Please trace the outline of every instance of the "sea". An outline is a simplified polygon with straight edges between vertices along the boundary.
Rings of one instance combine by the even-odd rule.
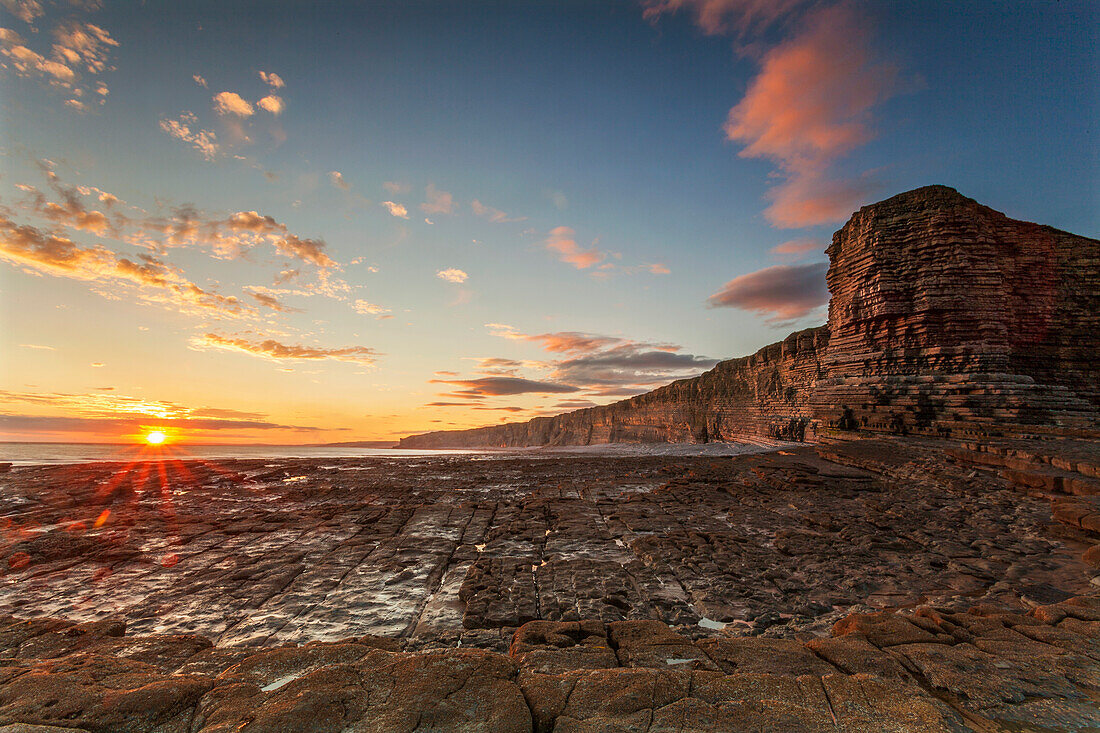
[[[169,445],[158,447],[140,445],[43,442],[0,442],[0,464],[9,463],[14,466],[52,464],[68,464],[101,461],[154,461],[167,459],[178,460],[308,458],[413,457],[419,456],[472,454],[485,452],[476,450],[419,450],[332,446],[298,445]]]
[[[375,457],[398,458],[457,455],[476,455],[490,458],[521,454],[527,457],[551,458],[567,454],[611,457],[698,456],[728,457],[794,448],[800,445],[774,440],[756,439],[739,442],[698,444],[612,444],[552,447],[423,450],[317,445],[193,445],[170,444],[158,447],[133,444],[108,444],[41,442],[0,442],[0,464],[10,463],[14,466],[81,463],[100,461],[121,462],[170,460],[255,459],[311,458],[322,459]]]

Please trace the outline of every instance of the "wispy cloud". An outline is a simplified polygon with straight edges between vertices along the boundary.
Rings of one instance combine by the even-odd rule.
[[[171,306],[186,312],[238,316],[253,312],[252,308],[244,304],[235,296],[225,296],[202,288],[184,277],[181,271],[162,260],[146,254],[139,254],[132,259],[121,256],[103,246],[81,247],[68,238],[44,232],[32,226],[17,224],[6,216],[0,215],[0,258],[31,272],[98,283],[111,288],[111,292],[100,289],[101,294],[117,297],[113,289],[120,286],[135,288],[143,301]]]
[[[537,381],[515,377],[498,376],[474,379],[436,380],[429,381],[435,384],[445,384],[463,388],[448,394],[465,399],[477,399],[490,396],[508,396],[532,393],[570,393],[579,391],[578,387],[565,384]]]
[[[263,82],[269,85],[273,89],[279,89],[285,86],[284,80],[277,73],[269,72],[259,71],[259,75]]]
[[[643,18],[654,22],[663,15],[685,10],[691,13],[696,24],[708,35],[733,34],[739,39],[765,31],[770,27],[787,20],[794,12],[811,4],[813,0],[643,0]]]
[[[802,265],[777,265],[734,278],[708,299],[708,307],[732,307],[769,316],[769,322],[776,325],[784,325],[809,315],[816,309],[828,303],[829,297],[825,282],[825,276],[828,266],[824,263],[813,263]]]
[[[833,164],[874,137],[872,110],[897,92],[900,85],[898,67],[873,53],[870,42],[873,34],[868,16],[847,0],[826,4],[804,0],[644,0],[644,15],[651,20],[682,9],[692,12],[698,25],[708,34],[732,34],[743,51],[760,60],[760,68],[740,102],[730,110],[724,128],[727,139],[742,145],[740,157],[769,159],[776,164],[781,182],[771,188],[765,217],[779,228],[798,228],[843,220],[869,196],[871,184],[863,178],[836,178]],[[769,48],[760,42],[766,31],[779,28],[788,38]]]
[[[560,226],[553,229],[544,241],[544,245],[547,249],[556,253],[561,261],[565,262],[579,269],[586,269],[598,264],[606,259],[606,254],[592,247],[585,249],[578,245],[575,238],[575,232],[571,227]]]
[[[30,24],[34,22],[36,18],[41,17],[44,13],[43,4],[38,0],[0,0],[0,7],[2,7],[25,23]]]
[[[455,208],[455,204],[451,193],[437,189],[434,184],[428,184],[425,193],[426,201],[420,205],[420,210],[429,215],[435,215],[450,214],[454,212]]]
[[[159,122],[159,127],[169,135],[181,141],[188,143],[202,154],[206,160],[213,160],[218,156],[220,149],[215,132],[201,127],[195,114],[186,110],[175,119],[162,118]]]
[[[65,105],[79,111],[84,111],[104,104],[110,90],[100,77],[103,73],[115,70],[110,61],[110,54],[119,44],[103,27],[74,19],[67,19],[57,25],[50,35],[52,40],[48,56],[31,48],[28,41],[18,33],[8,28],[0,28],[0,53],[7,61],[2,66],[10,69],[18,76],[41,79],[50,86],[67,94]],[[8,3],[13,13],[28,23],[42,15],[42,4],[35,2],[16,1]]]
[[[844,220],[868,193],[865,182],[830,179],[831,164],[875,136],[870,125],[870,110],[895,92],[898,73],[894,65],[874,59],[867,41],[870,35],[866,19],[847,3],[812,11],[797,34],[764,54],[760,73],[751,83],[743,99],[731,109],[724,128],[728,139],[744,144],[741,157],[770,159],[777,164],[785,180],[771,191],[772,203],[764,213],[778,227],[801,227]]]
[[[206,79],[201,75],[195,74],[191,76],[195,83],[204,88],[207,88],[208,86]]]
[[[374,364],[379,352],[370,348],[357,346],[353,347],[333,348],[312,347],[300,345],[284,344],[273,339],[256,340],[244,337],[225,336],[214,333],[207,333],[191,339],[191,346],[196,349],[219,349],[277,361],[290,360],[303,360],[308,361],[331,360],[351,362],[369,366]]]
[[[0,391],[0,404],[28,404],[40,409],[64,411],[64,415],[23,414],[0,413],[0,432],[46,433],[65,432],[99,433],[112,432],[119,434],[134,432],[143,425],[184,430],[266,430],[279,429],[312,431],[321,429],[312,426],[286,425],[269,421],[266,414],[211,407],[190,407],[174,402],[141,398],[118,394],[102,394],[114,388],[99,388],[98,393],[20,392]]]
[[[384,307],[380,305],[374,304],[362,299],[357,299],[353,304],[353,309],[358,313],[362,315],[370,315],[378,317],[380,319],[391,318],[391,309]]]
[[[471,202],[471,208],[475,215],[486,219],[492,223],[520,222],[526,220],[526,217],[511,217],[503,211],[483,204],[476,199]]]
[[[568,331],[528,334],[504,324],[486,324],[493,334],[511,340],[537,343],[548,353],[566,354],[567,358],[542,363],[520,362],[526,368],[535,367],[547,372],[555,382],[577,385],[593,395],[608,396],[638,393],[676,379],[694,375],[718,363],[715,359],[681,352],[681,347],[675,344],[633,340],[614,336]]]
[[[459,284],[466,282],[469,277],[467,273],[462,270],[455,268],[447,268],[436,273],[437,277],[448,282]]]
[[[773,247],[770,251],[775,259],[791,261],[796,261],[812,253],[820,253],[824,251],[825,247],[820,241],[810,238],[800,238],[781,243]]]

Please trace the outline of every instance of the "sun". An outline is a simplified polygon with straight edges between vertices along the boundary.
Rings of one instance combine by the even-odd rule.
[[[163,431],[151,431],[145,435],[145,441],[151,445],[160,445],[164,443],[167,437]]]

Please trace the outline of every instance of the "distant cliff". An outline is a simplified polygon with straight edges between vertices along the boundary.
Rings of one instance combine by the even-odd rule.
[[[711,370],[695,378],[679,380],[651,392],[605,406],[588,408],[555,416],[468,430],[434,432],[401,439],[400,448],[537,446],[542,445],[583,445],[620,442],[702,442],[733,439],[748,435],[786,435],[809,419],[808,402],[812,385],[821,375],[821,358],[829,339],[826,327],[800,331],[751,355],[719,363]]]
[[[1012,219],[944,186],[929,186],[862,208],[833,236],[827,280],[831,296],[828,325],[798,332],[747,357],[722,362],[708,372],[617,403],[524,422],[460,431],[435,432],[401,439],[402,448],[502,446],[581,445],[615,442],[701,442],[756,437],[812,439],[822,430],[854,429],[938,434],[1030,429],[1096,430],[1100,422],[1100,241]]]

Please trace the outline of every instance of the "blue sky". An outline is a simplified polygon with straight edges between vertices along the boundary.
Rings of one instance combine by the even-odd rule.
[[[943,183],[1010,215],[1096,237],[1098,230],[1098,13],[1094,3],[884,3],[734,0],[648,0],[644,2],[136,3],[6,0],[1,4],[0,229],[0,435],[10,439],[119,439],[161,426],[188,440],[303,442],[393,437],[425,429],[485,424],[609,401],[703,369],[824,321],[823,250],[831,234],[859,206],[920,185]]]

